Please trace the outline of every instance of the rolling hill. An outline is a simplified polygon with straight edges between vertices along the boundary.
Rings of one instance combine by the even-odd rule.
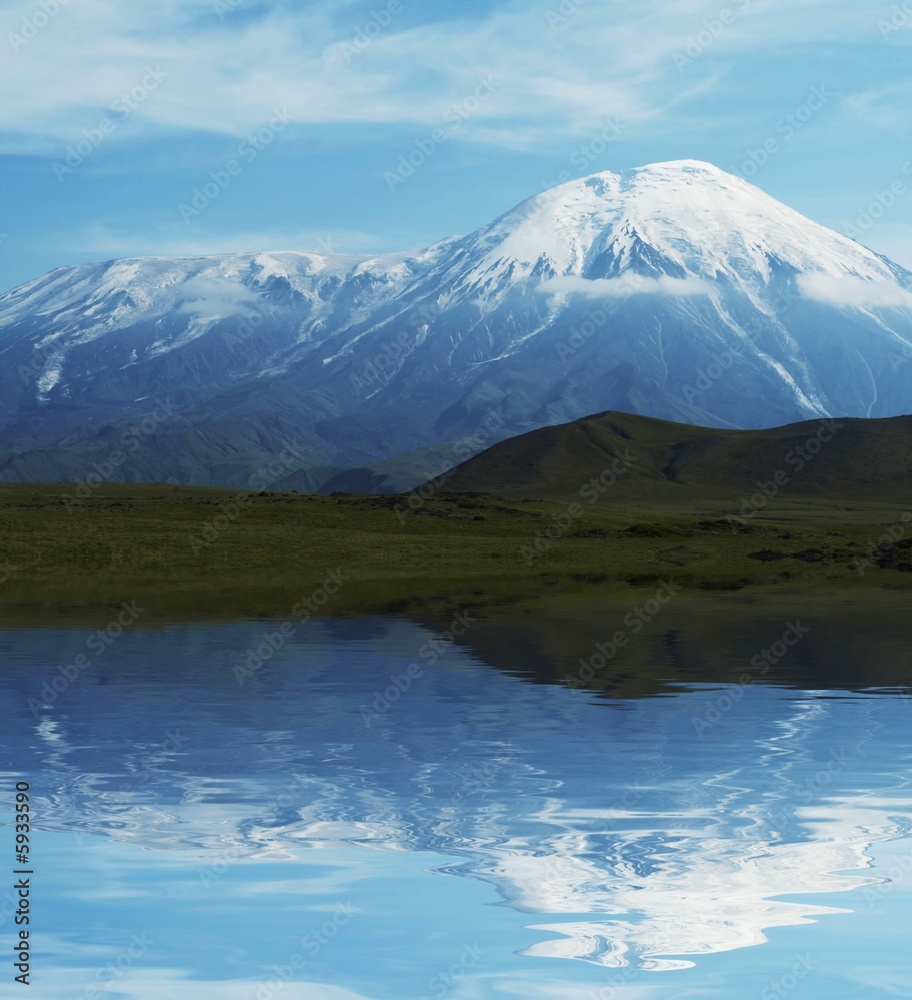
[[[544,428],[500,442],[459,466],[441,483],[446,491],[465,491],[525,498],[533,497],[608,501],[622,499],[678,500],[759,495],[818,495],[843,500],[852,498],[912,500],[912,416],[868,420],[847,418],[806,421],[767,430],[740,431],[698,427],[610,411],[571,422]]]

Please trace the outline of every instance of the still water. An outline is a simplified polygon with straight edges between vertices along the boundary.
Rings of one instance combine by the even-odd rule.
[[[796,644],[773,670],[745,674],[746,655],[726,642],[704,654],[657,629],[641,663],[620,656],[585,687],[566,682],[589,659],[518,655],[521,638],[541,649],[540,622],[494,634],[479,626],[474,642],[428,648],[431,628],[399,617],[315,622],[289,637],[259,666],[249,656],[275,628],[267,622],[128,630],[64,685],[58,668],[87,650],[88,630],[34,630],[1,632],[3,883],[13,885],[13,785],[27,779],[33,806],[31,995],[43,998],[192,998],[198,1000],[381,1000],[506,997],[629,1000],[912,997],[912,707],[905,684],[908,645],[868,646],[877,663],[860,673],[850,648]],[[11,895],[0,891],[0,927],[7,955],[13,931]],[[11,961],[4,961],[1,995],[19,995]],[[774,622],[765,631],[775,641],[785,630]]]

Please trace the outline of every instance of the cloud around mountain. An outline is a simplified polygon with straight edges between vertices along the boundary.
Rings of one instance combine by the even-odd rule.
[[[560,276],[544,281],[541,288],[544,293],[555,295],[576,294],[595,299],[608,298],[625,298],[636,295],[667,295],[675,297],[684,297],[709,294],[713,288],[708,282],[695,277],[677,278],[666,275],[653,277],[632,273],[628,273],[616,278],[592,279],[571,275]]]
[[[258,303],[258,296],[251,290],[225,278],[197,276],[181,284],[179,290],[179,296],[183,300],[177,308],[178,312],[194,315],[226,317],[240,312],[248,312],[254,310]]]
[[[861,309],[898,309],[912,311],[912,292],[898,284],[872,281],[849,275],[841,276],[837,278],[823,273],[812,273],[798,276],[798,284],[803,294],[809,299],[838,307]]]

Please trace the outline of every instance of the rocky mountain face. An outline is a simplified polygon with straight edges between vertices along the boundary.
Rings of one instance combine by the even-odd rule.
[[[482,229],[414,253],[366,257],[290,252],[175,259],[127,259],[55,270],[0,297],[0,480],[164,481],[246,486],[254,479],[298,489],[402,489],[423,482],[502,438],[609,409],[717,427],[756,428],[825,416],[890,417],[912,410],[912,274],[861,245],[806,219],[747,183],[704,163],[679,161],[579,179],[535,196]]]

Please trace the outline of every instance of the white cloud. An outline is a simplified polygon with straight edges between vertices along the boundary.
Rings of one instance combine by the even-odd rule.
[[[555,0],[507,1],[484,17],[463,17],[416,25],[410,9],[361,42],[358,35],[371,23],[370,11],[340,17],[340,0],[314,0],[309,4],[250,7],[243,3],[219,17],[211,0],[83,0],[60,5],[57,15],[20,44],[9,37],[24,39],[23,24],[34,11],[27,6],[0,14],[0,33],[9,48],[1,68],[10,97],[0,108],[0,126],[26,149],[34,149],[38,138],[52,137],[65,146],[97,126],[113,103],[144,83],[151,68],[166,75],[126,114],[118,114],[111,143],[152,130],[195,130],[241,136],[269,121],[275,107],[287,106],[298,123],[391,123],[425,129],[437,126],[448,109],[467,99],[487,74],[496,82],[496,93],[465,121],[464,133],[482,141],[536,144],[564,135],[586,135],[608,115],[632,125],[661,119],[684,96],[719,78],[719,61],[768,57],[769,46],[782,44],[782,18],[788,17],[788,43],[840,39],[849,43],[874,26],[873,13],[854,4],[835,5],[831,0],[754,0],[704,48],[683,75],[674,61],[720,12],[718,0],[699,0],[671,5],[664,0],[644,0],[636,5],[580,4],[572,15],[555,23],[547,15],[561,7]]]
[[[711,290],[708,284],[696,278],[675,278],[665,275],[657,277],[650,277],[628,272],[617,278],[605,279],[587,279],[575,276],[560,276],[543,282],[541,288],[545,293],[554,295],[577,294],[594,298],[626,298],[634,295],[655,294],[683,297],[706,294]]]
[[[814,273],[800,276],[798,282],[803,295],[813,300],[836,306],[863,310],[870,309],[901,309],[912,310],[912,292],[894,284],[882,283],[851,276],[834,277],[823,273]]]
[[[398,245],[390,247],[375,234],[353,230],[309,230],[251,231],[189,235],[183,227],[162,227],[152,232],[141,233],[115,230],[103,225],[94,224],[76,233],[61,233],[55,236],[56,244],[63,248],[96,255],[100,259],[128,256],[159,256],[190,257],[237,253],[294,251],[324,253],[372,253],[403,249]]]
[[[906,79],[882,88],[868,90],[848,96],[844,103],[847,112],[857,121],[868,127],[872,126],[889,131],[896,132],[907,129],[912,121],[912,107],[909,102],[912,98],[912,79]]]
[[[231,316],[255,310],[257,302],[257,296],[242,285],[228,280],[215,277],[197,276],[181,284],[178,289],[179,296],[185,299],[178,308],[178,312],[194,315],[215,316]]]

